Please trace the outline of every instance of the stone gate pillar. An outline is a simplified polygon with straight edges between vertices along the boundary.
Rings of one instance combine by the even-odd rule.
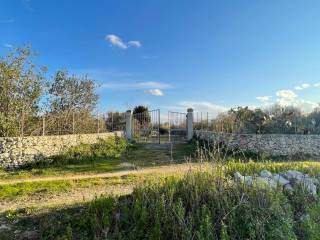
[[[193,137],[193,110],[194,109],[190,108],[187,111],[187,140],[191,140]]]
[[[132,115],[131,110],[128,110],[126,113],[125,117],[126,125],[125,133],[126,139],[131,140],[132,138]]]

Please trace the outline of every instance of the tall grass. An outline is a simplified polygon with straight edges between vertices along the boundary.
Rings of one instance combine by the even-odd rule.
[[[94,200],[80,212],[64,215],[60,213],[40,218],[39,225],[42,239],[171,239],[175,240],[194,239],[202,240],[207,239],[217,240],[242,239],[319,239],[320,233],[320,205],[319,196],[311,196],[301,187],[295,186],[293,192],[285,192],[281,188],[271,189],[265,186],[254,186],[250,187],[232,180],[233,172],[238,171],[245,175],[251,175],[258,174],[263,169],[278,173],[286,170],[293,169],[305,172],[319,178],[320,163],[310,162],[273,162],[269,161],[255,162],[245,158],[231,159],[227,152],[219,147],[205,146],[199,144],[195,156],[201,162],[206,162],[197,170],[190,172],[184,176],[168,177],[156,182],[148,182],[136,188],[132,194],[120,197],[101,197]]]
[[[107,139],[98,139],[98,142],[93,144],[86,144],[82,143],[78,145],[71,147],[67,148],[59,154],[40,161],[33,163],[31,163],[25,168],[44,167],[58,165],[58,166],[70,164],[90,163],[94,163],[95,159],[111,159],[118,158],[133,146],[123,138],[115,136]]]
[[[263,187],[250,187],[234,182],[226,175],[211,168],[204,170],[192,172],[181,178],[172,177],[156,182],[150,182],[143,186],[136,188],[132,194],[124,197],[106,197],[98,198],[89,204],[82,214],[76,218],[61,218],[55,225],[51,224],[53,219],[41,220],[41,230],[43,239],[190,239],[319,239],[320,229],[320,204],[318,199],[308,195],[304,190],[297,187],[292,194],[286,193],[279,189],[273,190]]]

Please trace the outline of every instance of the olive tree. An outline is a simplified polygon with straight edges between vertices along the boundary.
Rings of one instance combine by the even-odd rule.
[[[83,132],[90,132],[91,128],[95,128],[95,121],[92,112],[97,103],[98,97],[95,90],[97,85],[93,79],[89,79],[87,75],[81,76],[71,75],[66,71],[58,71],[55,75],[53,80],[50,85],[48,90],[50,97],[50,107],[48,119],[52,120],[47,129],[57,134],[66,133],[75,133],[80,131]],[[76,125],[78,129],[75,129]]]
[[[45,79],[44,78],[45,68],[37,68],[33,62],[34,54],[30,47],[15,48],[6,56],[0,59],[0,136],[24,136],[28,131],[28,134],[33,130],[37,124],[38,110],[42,94]]]

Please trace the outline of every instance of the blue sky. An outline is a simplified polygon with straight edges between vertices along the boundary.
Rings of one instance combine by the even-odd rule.
[[[204,0],[200,1],[182,0],[126,0],[83,0],[79,1],[63,0],[2,0],[0,12],[0,53],[2,57],[13,46],[21,46],[29,43],[38,54],[37,63],[48,66],[50,76],[58,69],[67,69],[72,73],[87,73],[102,85],[98,91],[100,98],[99,109],[125,110],[138,104],[147,105],[151,108],[158,108],[184,111],[188,107],[193,107],[198,111],[218,112],[230,107],[239,106],[267,106],[276,102],[285,105],[301,106],[308,112],[320,102],[320,1],[275,0],[261,1],[257,0],[225,1]]]

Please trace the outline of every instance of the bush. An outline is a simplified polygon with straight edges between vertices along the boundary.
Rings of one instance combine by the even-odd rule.
[[[26,168],[41,167],[45,167],[49,165],[61,165],[82,163],[87,162],[91,162],[93,163],[95,159],[100,158],[118,158],[129,149],[133,146],[127,142],[124,138],[116,137],[105,139],[99,139],[97,143],[93,144],[86,144],[82,143],[76,146],[70,147],[60,154],[38,162],[32,163],[24,167]]]
[[[202,172],[194,174],[189,174],[180,180],[172,177],[157,183],[150,183],[143,187],[137,188],[131,195],[118,198],[100,198],[93,201],[77,219],[70,218],[60,223],[60,230],[42,223],[42,234],[44,239],[51,239],[63,238],[72,232],[75,239],[182,239],[317,239],[319,231],[319,205],[314,205],[306,211],[304,218],[296,219],[297,206],[280,190],[272,191],[265,188],[249,188],[212,173]]]

